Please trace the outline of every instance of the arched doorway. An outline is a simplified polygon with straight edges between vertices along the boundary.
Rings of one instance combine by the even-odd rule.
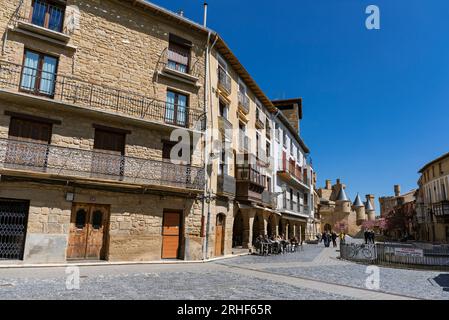
[[[279,223],[279,234],[281,237],[284,236],[285,232],[285,224],[283,220],[281,219]]]
[[[241,212],[239,211],[236,215],[234,219],[233,228],[233,236],[232,245],[234,248],[237,247],[242,247],[243,245],[243,216]]]
[[[260,222],[260,218],[258,214],[257,213],[255,217],[254,217],[252,229],[252,244],[255,245],[256,241],[256,240],[259,236],[261,234],[259,228]]]
[[[332,230],[332,226],[330,224],[326,224],[324,228],[324,231],[328,231],[331,232]]]
[[[224,255],[224,251],[225,231],[225,220],[226,218],[224,214],[218,214],[216,220],[215,244],[215,256],[220,256]]]

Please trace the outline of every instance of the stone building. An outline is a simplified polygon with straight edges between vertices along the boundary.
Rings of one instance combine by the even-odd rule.
[[[209,30],[154,5],[141,1],[94,1],[0,0],[0,27],[3,37],[0,67],[0,202],[1,232],[0,259],[22,259],[25,263],[40,262],[64,262],[68,260],[86,260],[135,261],[174,258],[191,260],[202,259],[202,206],[197,197],[204,191],[204,157],[200,142],[178,163],[170,161],[173,145],[171,134],[181,131],[189,137],[202,136],[200,121],[204,110],[205,54]]]
[[[252,249],[255,237],[261,234],[298,234],[313,224],[314,202],[311,178],[316,176],[306,159],[309,151],[299,136],[299,128],[302,111],[299,100],[287,105],[297,109],[277,111],[286,103],[270,101],[220,36],[213,30],[146,1],[120,0],[0,0],[0,28],[3,32],[0,68],[0,260],[20,260],[26,263],[61,262],[72,260],[144,261],[167,259],[196,260],[231,254],[234,247]],[[275,160],[274,119],[283,125],[292,142],[295,162],[300,168],[301,181],[290,181],[298,192],[301,217],[280,212],[277,206],[275,188],[279,174]]]
[[[381,217],[383,218],[398,206],[402,205],[406,203],[413,202],[415,198],[416,189],[410,191],[404,194],[401,194],[401,185],[394,185],[394,196],[379,197],[380,209]]]
[[[449,243],[449,152],[425,165],[419,172],[421,175],[418,182],[419,189],[417,194],[416,205],[417,217],[419,240]]]
[[[362,226],[365,221],[376,221],[376,216],[374,204],[374,195],[366,195],[366,202],[362,201],[361,197],[357,194],[355,201],[351,202],[346,193],[346,185],[342,184],[339,178],[336,183],[333,186],[330,180],[326,180],[326,184],[324,188],[318,188],[317,193],[319,198],[318,211],[321,222],[321,232],[328,230],[331,231],[339,232],[343,231],[350,235],[354,236],[362,230]]]
[[[280,232],[290,238],[293,236],[303,240],[310,240],[314,239],[317,232],[315,223],[313,199],[313,182],[314,172],[307,155],[311,152],[300,136],[300,122],[303,116],[302,107],[302,99],[290,99],[288,100],[278,100],[273,102],[279,110],[274,117],[275,132],[274,147],[274,153],[276,157],[274,161],[277,173],[274,191],[277,196],[277,210],[281,215],[277,216],[280,227]]]

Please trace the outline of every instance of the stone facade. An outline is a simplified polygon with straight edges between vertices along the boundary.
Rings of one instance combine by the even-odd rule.
[[[21,8],[18,0],[10,1],[2,0],[0,8],[0,29],[4,32],[2,76],[9,76],[0,89],[0,138],[2,142],[2,180],[0,184],[0,198],[29,200],[26,236],[23,252],[23,262],[29,263],[66,262],[72,211],[76,203],[106,205],[109,209],[105,259],[112,261],[143,261],[162,259],[164,211],[181,212],[179,252],[178,258],[188,260],[203,259],[202,216],[202,202],[196,198],[202,191],[202,185],[192,189],[176,185],[161,185],[161,181],[139,183],[136,179],[121,182],[119,178],[86,179],[91,173],[66,173],[62,170],[50,172],[49,168],[25,170],[12,169],[6,164],[11,136],[11,118],[22,118],[38,122],[43,119],[52,124],[49,144],[66,155],[66,161],[70,162],[70,150],[92,152],[95,146],[95,131],[98,126],[126,132],[123,154],[128,159],[123,170],[127,170],[134,158],[144,164],[147,159],[163,167],[163,143],[168,141],[175,126],[164,122],[167,91],[172,90],[188,97],[188,112],[197,116],[203,112],[206,31],[195,28],[187,28],[162,15],[156,10],[145,10],[127,1],[100,0],[92,1],[67,1],[63,32],[55,32],[36,27],[27,17],[30,11],[31,0],[25,0]],[[26,50],[32,50],[58,59],[54,94],[50,97],[33,95],[19,91],[19,78]],[[167,72],[167,51],[171,34],[191,42],[190,63],[193,74],[169,76]],[[191,164],[201,169],[204,163],[201,139],[192,147]],[[152,112],[149,119],[140,116],[141,107],[163,107]],[[176,179],[176,172],[160,172],[155,178]],[[66,200],[67,193],[75,194],[73,200]],[[116,107],[112,102],[119,96]],[[16,9],[20,16],[13,16]]]

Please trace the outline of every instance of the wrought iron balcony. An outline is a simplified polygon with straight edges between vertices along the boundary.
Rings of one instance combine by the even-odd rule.
[[[101,151],[69,148],[52,145],[27,142],[10,139],[0,139],[0,169],[3,169],[3,174],[20,171],[39,173],[67,178],[87,179],[112,181],[130,184],[163,186],[201,191],[204,187],[204,168],[187,165],[176,164],[166,161],[161,161],[109,154]]]
[[[248,114],[249,112],[249,99],[247,95],[239,91],[238,94],[238,104],[240,108],[243,112],[244,114]]]
[[[218,85],[221,90],[222,88],[222,91],[229,95],[232,91],[231,78],[223,68],[219,67],[218,70]]]
[[[62,103],[71,104],[91,110],[103,111],[146,121],[194,129],[204,129],[204,123],[200,122],[203,111],[154,99],[140,94],[100,85],[80,80],[74,77],[51,73],[0,60],[0,89],[43,97]]]

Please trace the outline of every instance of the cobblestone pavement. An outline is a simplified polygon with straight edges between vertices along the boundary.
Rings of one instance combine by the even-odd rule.
[[[285,255],[263,257],[255,256],[246,256],[204,264],[146,265],[80,267],[80,290],[66,290],[66,268],[36,268],[0,269],[0,299],[163,299],[216,299],[220,300],[263,299],[273,300],[314,299],[402,299],[404,294],[411,297],[430,299],[449,299],[449,292],[443,290],[448,281],[449,274],[434,272],[381,268],[381,292],[371,291],[364,288],[366,266],[336,260],[337,253],[335,249],[325,249],[319,246],[306,246],[304,251]]]

